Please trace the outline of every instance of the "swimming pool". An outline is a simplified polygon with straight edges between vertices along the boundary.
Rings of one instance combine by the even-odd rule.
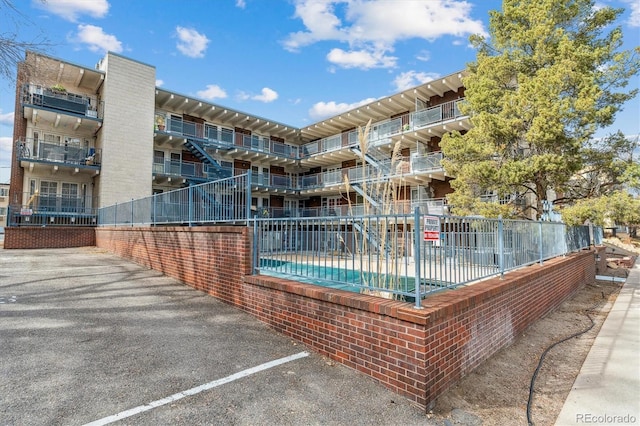
[[[310,263],[300,263],[276,259],[260,258],[260,273],[287,279],[293,279],[302,282],[359,293],[364,289],[387,291],[392,288],[395,293],[408,297],[415,296],[415,278],[411,277],[395,275],[374,273],[351,269],[344,267],[317,265]]]

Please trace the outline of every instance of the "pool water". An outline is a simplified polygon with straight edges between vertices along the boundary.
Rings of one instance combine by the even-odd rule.
[[[414,291],[415,278],[409,277],[395,277],[390,275],[373,273],[344,268],[298,263],[274,259],[260,259],[260,270],[262,274],[288,279],[295,277],[296,281],[359,293],[364,288],[371,288],[366,282],[376,283],[376,288],[383,291],[392,284],[395,289],[403,293],[410,293]]]

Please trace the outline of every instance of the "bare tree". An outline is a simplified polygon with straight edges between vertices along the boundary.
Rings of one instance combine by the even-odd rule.
[[[18,10],[11,0],[0,0],[0,13],[4,18],[4,22],[0,31],[0,77],[6,78],[10,80],[14,80],[17,64],[25,58],[25,51],[29,50],[42,53],[51,45],[48,39],[44,33],[37,30],[32,32],[33,38],[29,40],[19,38],[18,29],[25,26],[29,26],[36,27],[35,23],[27,16]],[[39,0],[44,4],[47,0]]]

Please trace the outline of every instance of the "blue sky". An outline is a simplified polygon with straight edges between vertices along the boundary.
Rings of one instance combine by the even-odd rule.
[[[15,22],[3,17],[0,31],[17,32],[19,38],[30,41],[45,36],[52,44],[45,53],[92,68],[108,50],[155,66],[159,86],[174,91],[299,127],[417,84],[464,69],[466,64],[475,59],[475,51],[467,44],[470,34],[488,32],[488,11],[501,9],[501,1],[491,0],[462,1],[454,0],[189,0],[185,1],[165,0],[13,0],[14,5],[24,15]],[[14,110],[14,82],[0,78],[0,182],[8,182]],[[640,4],[635,0],[599,0],[598,4],[626,8],[618,24],[623,28],[626,50],[640,44]],[[640,133],[640,102],[637,98],[627,104],[613,127],[595,135],[602,136],[619,129],[629,135]],[[637,75],[629,87],[640,87]]]

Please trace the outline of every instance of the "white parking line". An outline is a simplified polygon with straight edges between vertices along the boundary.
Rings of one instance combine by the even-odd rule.
[[[100,419],[87,424],[84,426],[93,426],[106,425],[161,406],[178,400],[216,387],[273,367],[305,357],[309,356],[309,352],[300,352],[300,353],[268,362],[239,372],[221,379],[216,380],[172,395],[162,399],[121,412],[117,414]]]

